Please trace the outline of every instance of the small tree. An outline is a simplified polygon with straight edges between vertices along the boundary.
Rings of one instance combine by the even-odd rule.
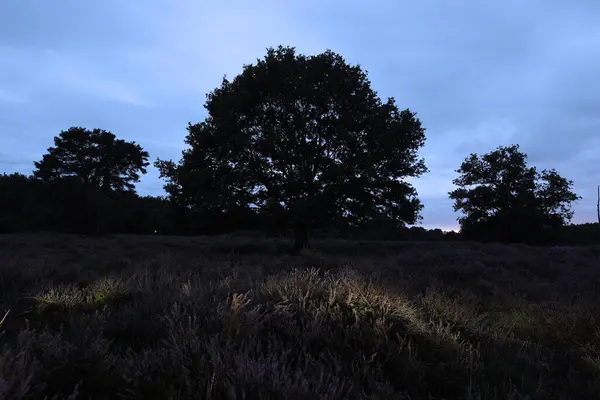
[[[398,224],[415,223],[422,208],[415,190],[404,178],[418,176],[427,171],[423,160],[417,158],[417,151],[424,144],[425,136],[419,120],[409,110],[399,111],[392,97],[383,103],[371,88],[365,72],[358,66],[349,66],[341,56],[330,51],[314,56],[297,55],[293,47],[268,48],[266,57],[255,64],[244,66],[243,72],[232,81],[223,78],[221,86],[209,94],[205,106],[209,115],[204,122],[189,126],[186,142],[189,146],[179,164],[158,160],[156,164],[167,181],[165,188],[173,200],[184,207],[224,210],[252,205],[286,219],[294,227],[297,250],[308,245],[308,229],[332,222],[338,216],[346,217],[356,225],[365,223],[381,214]]]
[[[89,130],[79,127],[73,127],[53,138],[55,147],[50,147],[40,162],[35,162],[34,176],[52,188],[53,209],[59,209],[67,202],[76,204],[81,216],[79,225],[87,233],[99,234],[108,230],[109,220],[107,216],[113,204],[112,193],[117,192],[128,192],[135,193],[134,183],[139,181],[140,173],[146,173],[149,155],[136,143],[117,139],[113,133],[99,129]]]
[[[149,155],[136,142],[127,142],[117,138],[113,133],[99,129],[89,130],[79,127],[71,127],[54,138],[54,147],[48,148],[48,153],[43,155],[42,160],[34,163],[36,167],[33,175],[45,182],[50,182],[60,179],[69,178],[83,184],[103,189],[109,189],[119,191],[134,191],[134,183],[139,182],[140,173],[145,174]]]
[[[458,218],[463,233],[469,238],[487,238],[511,241],[527,241],[536,240],[545,228],[558,228],[572,219],[571,203],[580,198],[571,189],[573,182],[562,177],[554,170],[544,170],[539,174],[534,167],[528,167],[526,161],[527,156],[519,150],[518,144],[507,147],[500,146],[495,150],[480,157],[476,154],[471,154],[456,172],[461,175],[452,181],[458,188],[448,193],[454,203],[454,211],[462,211],[463,215]]]

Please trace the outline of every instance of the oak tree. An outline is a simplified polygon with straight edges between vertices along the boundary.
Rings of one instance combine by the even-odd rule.
[[[293,47],[268,48],[266,57],[253,64],[245,65],[242,72],[232,80],[224,78],[220,86],[207,95],[205,106],[209,116],[202,122],[188,125],[187,146],[180,163],[158,160],[156,164],[167,181],[165,188],[173,200],[190,209],[208,209],[220,211],[248,207],[273,210],[280,219],[283,214],[295,232],[296,248],[307,247],[309,230],[333,221],[336,216],[342,216],[356,226],[378,217],[386,217],[400,225],[417,222],[422,207],[415,189],[406,179],[426,173],[425,161],[416,154],[425,141],[424,129],[412,111],[398,109],[393,98],[382,101],[374,90],[361,67],[349,65],[341,56],[329,50],[314,56],[299,55]]]
[[[535,167],[527,166],[527,155],[521,152],[518,145],[499,147],[495,150],[481,156],[473,153],[464,160],[460,168],[455,171],[461,175],[452,182],[458,187],[448,194],[454,202],[454,211],[462,211],[462,216],[458,218],[462,233],[469,238],[484,238],[508,241],[520,241],[535,242],[545,229],[554,229],[564,225],[572,219],[573,213],[570,205],[579,198],[572,190],[573,182],[563,177],[554,169],[538,172]]]

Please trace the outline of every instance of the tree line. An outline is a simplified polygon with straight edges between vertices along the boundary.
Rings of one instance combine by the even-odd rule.
[[[37,161],[32,175],[13,174],[0,176],[0,232],[44,230],[93,234],[120,233],[215,234],[241,230],[263,231],[271,235],[293,235],[296,250],[308,246],[310,235],[333,235],[359,238],[436,240],[447,239],[486,240],[510,242],[543,243],[572,240],[576,232],[588,232],[579,236],[598,239],[597,229],[587,227],[577,230],[571,224],[573,202],[581,198],[572,191],[573,182],[561,176],[555,169],[539,171],[527,164],[527,157],[517,145],[501,146],[484,155],[470,154],[456,171],[455,188],[449,195],[459,216],[460,234],[407,226],[420,222],[423,205],[408,178],[417,178],[429,171],[417,152],[425,143],[425,128],[411,109],[399,110],[394,98],[380,99],[360,65],[349,65],[339,54],[329,51],[312,56],[300,54],[292,47],[269,48],[265,57],[243,67],[243,72],[231,80],[224,78],[221,85],[208,94],[204,107],[208,114],[204,121],[188,125],[182,157],[178,162],[158,159],[154,164],[160,171],[167,197],[139,196],[134,187],[149,165],[149,155],[139,144],[122,140],[106,130],[71,127],[54,138],[54,145]]]

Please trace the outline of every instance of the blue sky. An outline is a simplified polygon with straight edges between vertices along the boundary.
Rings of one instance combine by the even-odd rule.
[[[414,182],[425,205],[423,227],[456,228],[456,216],[447,195],[459,164],[470,152],[485,153],[500,145],[519,144],[533,166],[556,169],[575,183],[575,191],[584,198],[576,204],[574,222],[595,222],[596,185],[600,183],[600,1],[511,0],[329,1],[259,1],[109,0],[99,1],[61,0],[1,0],[0,5],[0,172],[32,172],[34,159],[38,161],[60,131],[71,126],[108,129],[121,138],[138,141],[155,158],[179,160],[188,121],[197,122],[207,116],[203,107],[206,93],[218,86],[224,74],[231,78],[241,71],[242,65],[263,57],[268,46],[293,45],[302,53],[313,54],[330,49],[368,70],[372,85],[382,97],[394,96],[399,106],[416,111],[427,131],[427,143],[421,152],[431,172]],[[157,171],[153,167],[136,188],[142,194],[163,195]]]

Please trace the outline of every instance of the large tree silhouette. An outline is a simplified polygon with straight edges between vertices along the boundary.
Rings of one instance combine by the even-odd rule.
[[[145,174],[149,155],[140,145],[117,138],[113,133],[99,129],[90,130],[80,127],[71,127],[54,138],[54,147],[48,148],[48,153],[44,154],[42,160],[34,163],[36,167],[33,175],[45,182],[49,182],[67,178],[83,184],[103,189],[108,189],[118,191],[134,191],[134,183],[139,182],[140,173]]]
[[[372,88],[365,72],[358,66],[349,66],[340,55],[329,51],[314,56],[298,55],[293,47],[280,47],[276,49],[270,48],[264,58],[251,65],[245,65],[241,74],[231,81],[224,78],[221,85],[207,96],[205,107],[209,114],[204,122],[188,126],[186,142],[189,146],[179,163],[158,160],[156,164],[167,181],[165,188],[173,200],[185,208],[224,211],[255,206],[276,211],[279,219],[283,213],[295,230],[296,249],[308,245],[308,229],[329,223],[337,216],[345,216],[352,224],[359,225],[379,216],[385,216],[399,225],[416,222],[422,207],[415,190],[404,178],[418,176],[427,171],[423,160],[417,158],[417,151],[424,144],[425,136],[420,122],[411,111],[398,109],[392,97],[383,103]]]
[[[561,227],[573,218],[571,203],[580,198],[571,190],[573,183],[558,174],[556,170],[544,170],[540,173],[533,167],[527,166],[527,156],[519,150],[518,144],[506,147],[502,146],[489,153],[483,155],[471,154],[456,172],[461,175],[452,181],[458,188],[448,193],[454,203],[454,210],[462,212],[463,216],[458,218],[463,233],[470,238],[482,238],[499,239],[507,241],[535,241],[544,229]]]

